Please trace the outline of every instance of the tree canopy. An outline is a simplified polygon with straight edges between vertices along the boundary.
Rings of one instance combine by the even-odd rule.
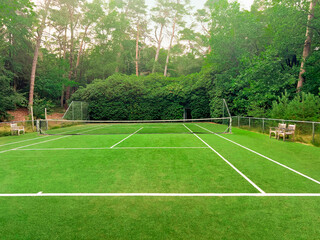
[[[283,112],[277,110],[284,100],[293,103],[309,101],[319,102],[320,74],[320,5],[318,0],[255,0],[250,10],[242,10],[238,1],[216,0],[208,0],[202,9],[194,9],[187,0],[156,0],[153,6],[149,7],[144,0],[135,1],[127,0],[47,0],[40,1],[22,0],[1,0],[0,6],[0,116],[2,120],[8,119],[7,111],[20,106],[27,107],[31,94],[34,99],[34,104],[41,102],[50,102],[57,106],[65,106],[72,100],[85,100],[91,103],[92,119],[148,119],[181,118],[184,108],[191,108],[194,117],[218,116],[222,97],[227,100],[234,115],[285,117]],[[318,118],[320,110],[312,104],[303,105],[315,112],[313,116],[298,114],[290,117],[300,119]]]

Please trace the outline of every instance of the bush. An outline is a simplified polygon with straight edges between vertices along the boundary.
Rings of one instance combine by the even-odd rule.
[[[47,113],[50,114],[55,106],[50,100],[42,99],[36,97],[34,100],[33,109],[33,113],[34,117],[40,119],[40,118],[43,119],[45,118],[45,108],[47,108]]]
[[[278,101],[274,101],[271,109],[270,114],[272,118],[289,119],[297,120],[314,121],[320,121],[320,97],[314,95],[310,93],[306,94],[307,93],[302,93],[298,95],[291,100],[290,101],[287,93],[284,93],[281,98],[279,96]]]
[[[74,93],[71,100],[79,100],[89,102],[89,114],[91,119],[98,120],[140,120],[145,119],[149,120],[154,119],[181,119],[183,116],[183,111],[186,100],[185,90],[181,79],[169,79],[157,74],[144,77],[139,77],[116,74],[105,80],[96,80],[85,88],[81,88]]]

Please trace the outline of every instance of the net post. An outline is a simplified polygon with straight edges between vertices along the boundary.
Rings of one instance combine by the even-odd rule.
[[[262,119],[262,131],[264,134],[265,130],[265,119]]]
[[[249,116],[249,128],[251,128],[251,118]]]
[[[240,116],[238,116],[238,126],[240,129]]]

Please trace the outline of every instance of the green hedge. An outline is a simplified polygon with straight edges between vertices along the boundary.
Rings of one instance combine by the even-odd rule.
[[[144,119],[148,120],[167,119],[182,119],[185,107],[192,109],[192,118],[202,118],[210,116],[209,99],[205,86],[199,84],[199,76],[196,74],[186,77],[176,78],[166,78],[160,75],[154,74],[143,77],[129,76],[120,74],[116,74],[103,81],[98,79],[89,84],[84,88],[78,89],[72,96],[71,100],[85,101],[89,102],[89,111],[90,119],[97,120],[140,120]]]

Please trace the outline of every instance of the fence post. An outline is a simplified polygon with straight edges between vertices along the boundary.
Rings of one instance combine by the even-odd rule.
[[[251,128],[251,118],[249,116],[249,128]]]
[[[240,116],[238,116],[238,126],[240,129]]]
[[[315,124],[313,121],[312,126],[312,142],[314,145],[315,141]]]
[[[81,104],[81,120],[83,120],[83,112],[82,101]]]
[[[262,123],[263,125],[262,128],[264,134],[265,131],[265,119],[262,119]]]
[[[72,101],[72,120],[76,120],[74,118],[74,105]]]
[[[48,130],[48,126],[47,113],[47,108],[45,108],[45,118],[46,126],[46,130]]]
[[[31,122],[32,122],[32,131],[34,131],[34,119],[33,110],[33,106],[30,106]]]
[[[36,130],[39,134],[40,132],[40,124],[39,120],[36,120]]]

